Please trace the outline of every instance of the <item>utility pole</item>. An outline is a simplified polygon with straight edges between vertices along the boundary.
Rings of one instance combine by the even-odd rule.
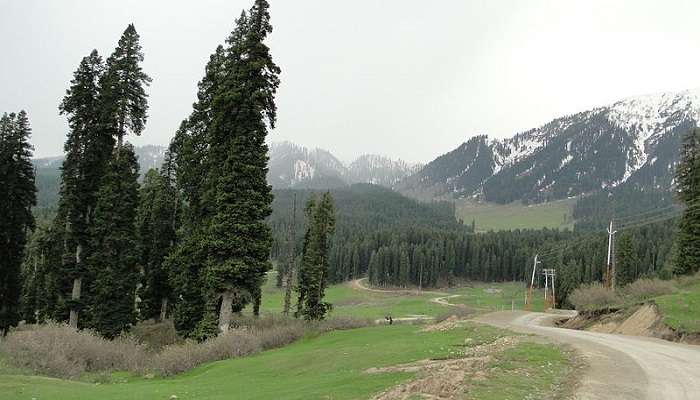
[[[534,288],[534,283],[537,266],[540,262],[539,260],[538,262],[538,254],[536,254],[534,258],[532,274],[531,279],[531,283],[527,294],[525,307],[528,312],[531,308],[532,297],[532,293]]]
[[[614,235],[618,232],[613,229],[613,220],[611,219],[609,227],[607,230],[609,238],[608,239],[608,243],[607,260],[605,276],[605,286],[610,289],[614,290],[616,285],[614,262]]]
[[[545,278],[545,291],[544,295],[545,303],[545,308],[556,308],[555,283],[556,269],[543,269],[542,274]],[[551,287],[551,295],[549,292]]]
[[[296,194],[295,192],[293,197],[292,216],[290,224],[288,243],[289,245],[288,263],[285,287],[285,292],[283,312],[286,317],[289,313],[291,298],[292,287],[296,281],[296,231],[295,227],[296,213]]]

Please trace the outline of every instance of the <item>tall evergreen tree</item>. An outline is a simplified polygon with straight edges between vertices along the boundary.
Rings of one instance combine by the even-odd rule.
[[[107,166],[98,195],[98,200],[94,215],[94,222],[90,230],[92,241],[91,247],[94,251],[89,260],[91,274],[94,278],[91,285],[92,304],[90,305],[91,325],[106,337],[113,337],[126,330],[135,322],[135,292],[139,274],[137,267],[138,257],[137,248],[136,215],[138,207],[138,185],[137,181],[139,166],[131,144],[124,144],[114,155]]]
[[[140,64],[144,59],[138,35],[133,24],[129,24],[119,40],[117,46],[114,51],[106,61],[105,73],[101,77],[100,84],[101,88],[100,97],[102,128],[109,130],[116,139],[118,148],[122,146],[124,136],[130,132],[139,136],[146,124],[148,107],[145,89],[150,83],[151,79],[142,69]]]
[[[674,259],[674,272],[678,274],[694,273],[700,269],[700,128],[695,128],[688,132],[684,138],[681,150],[680,160],[676,172],[676,179],[679,199],[685,204],[686,208],[681,219],[675,245],[676,251]]]
[[[332,236],[335,231],[335,214],[333,200],[329,192],[325,192],[317,202],[312,197],[306,206],[307,224],[299,278],[299,286],[298,313],[308,320],[322,320],[331,307],[329,303],[323,301],[330,274],[329,263],[329,255]]]
[[[34,218],[30,208],[36,204],[36,193],[34,171],[31,161],[33,147],[28,143],[31,132],[27,115],[23,110],[17,114],[4,114],[0,119],[0,188],[0,209],[4,211],[0,215],[0,336],[6,334],[7,330],[18,323],[20,314],[21,266],[28,232],[34,225]]]
[[[168,272],[164,266],[165,257],[169,254],[175,242],[178,196],[168,181],[166,170],[162,176],[156,169],[150,169],[146,175],[140,190],[139,207],[137,222],[139,263],[143,276],[140,297],[142,301],[140,305],[141,315],[144,319],[154,318],[160,321],[166,317],[169,302],[172,298],[172,290],[168,282]]]
[[[83,283],[87,270],[85,260],[90,251],[88,247],[88,229],[91,224],[97,200],[97,191],[114,143],[112,137],[99,128],[100,108],[98,98],[100,89],[98,82],[103,70],[102,59],[94,49],[89,56],[84,57],[78,67],[59,109],[61,113],[67,115],[70,129],[64,148],[66,156],[63,162],[61,173],[62,181],[57,221],[62,223],[57,227],[63,234],[63,244],[64,254],[59,274],[70,281],[71,298],[68,304],[70,310],[69,325],[77,329],[80,310],[84,308],[84,302],[80,301],[83,294]]]
[[[218,319],[218,332],[227,331],[233,309],[251,301],[257,310],[260,287],[270,266],[269,257],[272,239],[265,219],[271,214],[272,191],[266,180],[268,156],[265,141],[269,126],[273,129],[276,119],[276,108],[274,98],[279,82],[279,69],[273,62],[268,48],[264,41],[272,29],[267,0],[256,0],[248,14],[243,13],[237,22],[237,27],[228,39],[223,62],[225,73],[213,98],[211,113],[209,164],[217,166],[208,170],[204,197],[213,210],[207,225],[205,246],[208,257],[204,272],[207,309],[200,331],[202,336],[216,334],[213,319]]]
[[[639,269],[640,257],[634,246],[633,235],[628,232],[621,233],[616,245],[616,258],[615,262],[616,284],[621,287],[633,282],[639,275]]]

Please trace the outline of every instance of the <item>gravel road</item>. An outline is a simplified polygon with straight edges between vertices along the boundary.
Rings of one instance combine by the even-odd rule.
[[[558,316],[550,314],[514,311],[487,314],[474,319],[480,322],[517,331],[537,334],[551,339],[555,342],[572,345],[589,365],[580,378],[580,385],[576,390],[574,399],[590,400],[606,399],[663,400],[700,399],[700,346],[687,345],[650,338],[600,333],[557,328],[552,326],[552,321]]]

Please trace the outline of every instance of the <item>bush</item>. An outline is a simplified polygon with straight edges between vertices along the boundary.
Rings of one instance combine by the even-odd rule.
[[[374,324],[371,319],[337,318],[311,323],[300,320],[271,315],[259,318],[239,317],[234,324],[237,328],[201,343],[192,341],[182,342],[175,336],[171,323],[145,323],[137,325],[131,335],[108,340],[89,330],[77,331],[63,324],[51,323],[40,325],[28,325],[13,331],[0,344],[0,353],[16,367],[28,369],[38,374],[64,378],[78,378],[87,374],[95,378],[104,380],[106,375],[113,371],[126,371],[136,374],[152,374],[167,376],[186,371],[204,363],[251,355],[260,351],[284,346],[297,340],[308,334],[316,334],[333,330],[357,328]]]
[[[259,339],[247,332],[240,330],[232,330],[227,333],[200,343],[192,341],[168,346],[151,358],[144,372],[151,372],[163,376],[173,375],[184,372],[204,363],[245,356],[259,352],[262,348]]]
[[[587,285],[583,285],[573,291],[568,298],[570,303],[575,306],[576,310],[581,311],[590,311],[602,309],[620,305],[623,301],[617,293],[604,287],[598,283]]]
[[[130,334],[139,342],[147,346],[150,350],[157,351],[169,345],[183,342],[183,340],[179,337],[172,321],[173,320],[168,320],[160,322],[156,322],[152,320],[140,322],[131,328],[129,335]]]
[[[11,363],[17,367],[29,369],[39,374],[65,378],[76,378],[86,373],[121,370],[133,371],[143,364],[145,357],[145,347],[130,337],[122,337],[112,340],[108,340],[89,330],[77,331],[65,325],[56,323],[48,323],[43,325],[25,326],[22,330],[14,331],[0,343],[0,350],[8,359]]]
[[[658,279],[639,279],[629,284],[622,289],[622,292],[624,296],[636,301],[643,301],[658,296],[674,293],[676,289],[675,285],[670,281],[665,281]]]

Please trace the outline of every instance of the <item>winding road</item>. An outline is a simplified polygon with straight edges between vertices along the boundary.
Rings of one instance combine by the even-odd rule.
[[[574,399],[596,400],[600,399],[669,400],[700,399],[700,346],[685,345],[652,338],[618,335],[557,328],[552,326],[552,321],[561,315],[515,311],[513,312],[497,312],[476,317],[476,321],[521,332],[540,335],[559,343],[570,345],[575,348],[588,364],[588,368],[580,378],[580,384],[575,393]]]
[[[574,400],[700,400],[700,346],[681,344],[653,338],[619,335],[558,328],[553,326],[554,320],[568,315],[517,311],[502,311],[482,315],[474,318],[475,321],[520,332],[534,334],[547,338],[555,342],[572,346],[585,361],[587,366],[574,393]],[[448,306],[460,306],[450,303],[449,299],[457,295],[434,291],[373,289],[364,285],[363,279],[351,281],[351,285],[357,289],[377,292],[414,294],[431,294],[437,296],[429,301]]]

